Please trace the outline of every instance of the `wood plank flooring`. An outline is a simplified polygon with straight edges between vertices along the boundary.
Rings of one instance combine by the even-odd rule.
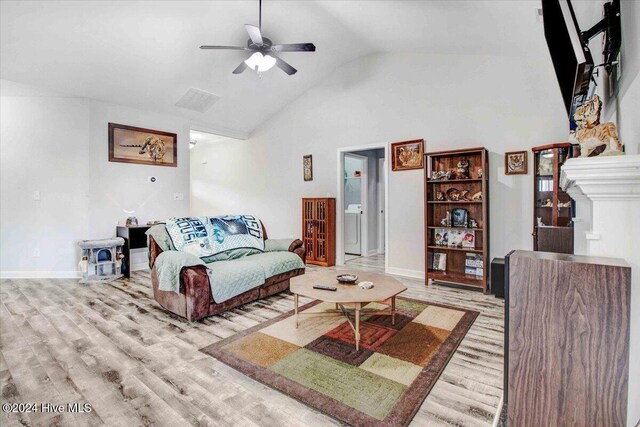
[[[151,298],[149,271],[135,272],[131,280],[120,280],[111,284],[81,285],[75,280],[45,279],[1,280],[0,286],[0,384],[2,403],[48,402],[57,404],[90,403],[93,410],[88,413],[0,413],[0,425],[119,426],[314,426],[339,425],[336,421],[286,396],[243,375],[199,351],[202,347],[290,310],[293,304],[291,294],[283,293],[192,324],[166,312]],[[426,287],[420,281],[398,278],[409,287],[405,296],[477,310],[481,313],[412,422],[412,426],[441,425],[490,426],[499,405],[502,390],[503,320],[503,301],[477,292],[434,285]],[[373,261],[369,267],[351,265],[338,270],[380,270]]]

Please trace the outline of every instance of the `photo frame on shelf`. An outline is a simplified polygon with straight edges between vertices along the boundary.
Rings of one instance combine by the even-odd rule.
[[[423,138],[418,140],[413,140],[393,143],[391,144],[392,160],[392,171],[399,171],[419,169],[423,169],[424,165],[424,142]]]
[[[148,129],[113,123],[108,123],[108,158],[109,162],[117,162],[147,165],[177,167],[177,134],[173,133]]]
[[[523,151],[505,152],[505,174],[508,175],[528,174],[528,161],[527,150]]]

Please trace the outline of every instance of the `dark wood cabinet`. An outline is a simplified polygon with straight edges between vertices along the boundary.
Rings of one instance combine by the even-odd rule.
[[[302,198],[302,234],[306,252],[306,263],[328,267],[335,265],[335,216],[336,212],[335,205],[335,198]]]
[[[505,400],[509,427],[532,426],[626,426],[630,325],[630,292],[631,268],[624,260],[527,251],[514,251],[507,256],[505,264],[507,276],[505,322]]]
[[[574,203],[568,194],[560,189],[560,170],[565,161],[570,158],[572,153],[571,144],[567,143],[556,143],[533,148],[534,160],[534,190],[533,243],[534,251],[539,251],[561,253],[573,253],[573,229]]]
[[[117,226],[116,231],[116,236],[124,238],[125,242],[123,246],[123,253],[124,257],[122,265],[122,272],[125,278],[130,278],[131,272],[131,249],[140,249],[148,247],[148,242],[146,232],[151,226]]]
[[[487,292],[489,265],[489,167],[488,152],[484,147],[425,153],[425,208],[425,260],[426,282],[432,281],[477,287]],[[468,162],[468,173],[461,173],[458,169],[459,162]],[[454,222],[452,217],[460,211],[464,220]],[[445,256],[446,262],[437,267],[436,259]]]

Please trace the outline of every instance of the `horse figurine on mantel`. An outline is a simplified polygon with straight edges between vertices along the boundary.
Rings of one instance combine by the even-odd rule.
[[[616,125],[610,122],[600,124],[600,117],[602,106],[602,102],[599,96],[596,94],[576,110],[573,116],[578,128],[570,134],[569,142],[580,144],[580,153],[581,157],[591,157],[599,155],[617,155],[624,154],[624,149],[618,137]]]

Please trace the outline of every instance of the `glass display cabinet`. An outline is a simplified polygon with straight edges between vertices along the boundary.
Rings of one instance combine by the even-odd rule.
[[[575,206],[574,202],[569,195],[560,189],[560,170],[565,161],[571,157],[572,151],[571,143],[558,143],[532,148],[534,160],[534,195],[533,236],[534,251],[538,251],[562,253],[573,253],[573,221]]]

